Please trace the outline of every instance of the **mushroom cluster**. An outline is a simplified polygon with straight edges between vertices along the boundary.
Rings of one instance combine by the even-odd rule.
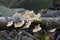
[[[21,13],[18,13],[17,12],[12,16],[12,21],[11,20],[7,23],[7,26],[9,27],[9,26],[14,25],[15,28],[21,28],[21,29],[29,29],[29,28],[33,28],[33,30],[31,31],[36,32],[41,30],[41,28],[39,23],[37,23],[37,21],[40,21],[41,14],[38,13],[38,14],[35,14],[34,11],[29,11],[29,10],[26,10],[25,12],[24,15],[21,15]],[[34,24],[37,24],[37,25],[33,26]],[[35,22],[34,24],[31,23]],[[32,27],[31,26],[32,25]],[[36,21],[36,22],[35,22]]]

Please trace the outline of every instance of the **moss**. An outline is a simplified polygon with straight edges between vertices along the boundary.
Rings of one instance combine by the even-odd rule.
[[[45,40],[45,36],[42,34],[38,34],[38,33],[34,35],[35,37],[41,39],[41,40]]]
[[[40,39],[41,40],[49,40],[49,38],[48,34],[46,35],[42,34],[38,34],[38,33],[34,35],[35,37]]]
[[[40,22],[42,20],[40,19],[36,19],[35,22]]]

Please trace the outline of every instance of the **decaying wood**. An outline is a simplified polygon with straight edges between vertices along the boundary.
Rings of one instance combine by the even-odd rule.
[[[43,9],[39,12],[41,15],[41,17],[60,17],[60,10],[51,10]]]
[[[0,26],[1,28],[7,28],[7,27],[11,27],[12,26],[16,27],[16,26],[19,27],[19,26],[22,26],[24,24],[24,21],[23,20],[20,20],[20,18],[17,17],[17,18],[14,18],[14,17],[0,17]],[[18,26],[17,25],[18,25]]]
[[[25,21],[25,20],[23,20],[21,21],[20,18],[16,17],[17,18],[9,17],[0,17],[0,28],[7,28],[13,26],[16,22],[18,25],[18,22],[20,26],[24,26],[22,25],[26,22]],[[45,25],[48,29],[58,27],[60,26],[60,18],[39,18],[41,19],[40,23],[42,23],[41,26],[42,24]],[[24,22],[21,22],[23,21],[24,21]],[[9,23],[10,22],[12,23]],[[19,23],[20,22],[22,23]]]

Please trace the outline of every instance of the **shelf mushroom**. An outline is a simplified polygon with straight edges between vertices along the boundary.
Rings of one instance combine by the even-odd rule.
[[[21,14],[19,13],[15,13],[12,17],[14,18],[12,19],[14,22],[14,26],[17,27],[22,27],[24,23],[24,20],[21,20]]]

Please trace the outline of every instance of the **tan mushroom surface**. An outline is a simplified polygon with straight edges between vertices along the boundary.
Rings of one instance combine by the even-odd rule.
[[[37,32],[41,30],[40,24],[36,26],[35,27],[33,30],[33,32]]]
[[[7,27],[12,26],[13,25],[13,21],[9,21],[11,22],[8,22]]]
[[[15,28],[16,27],[20,27],[24,24],[24,20],[20,20],[20,21],[14,23]],[[12,17],[19,17],[20,19],[21,15],[21,14],[16,12]]]

